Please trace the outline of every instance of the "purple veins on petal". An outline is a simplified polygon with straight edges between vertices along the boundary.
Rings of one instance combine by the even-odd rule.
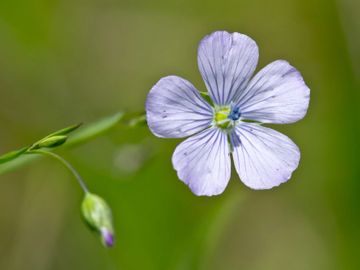
[[[230,137],[233,148],[233,159],[236,170],[242,182],[249,187],[255,189],[269,189],[289,180],[293,171],[297,168],[300,157],[300,152],[297,146],[286,136],[272,129],[263,127],[257,124],[249,123],[242,123],[235,128]]]
[[[212,107],[201,97],[199,93],[191,83],[186,80],[176,76],[169,76],[163,78],[155,84],[148,95],[146,103],[146,112],[148,125],[152,132],[159,137],[172,138],[176,138],[185,137],[196,133],[210,126],[212,119]]]
[[[229,149],[227,137],[227,134],[216,128],[210,128],[187,139],[176,147],[172,160],[174,167],[177,171],[180,180],[187,184],[194,194],[210,196],[222,193],[226,186],[230,178],[231,167],[231,163],[229,155]]]
[[[310,91],[299,72],[287,62],[283,60],[277,60],[264,67],[249,83],[242,95],[238,99],[237,103],[240,108],[243,118],[258,121],[264,123],[290,123],[295,122],[303,118],[307,112],[310,96]]]
[[[220,105],[228,105],[245,87],[250,78],[253,74],[258,62],[258,48],[254,40],[247,36],[239,33],[229,33],[225,31],[217,31],[205,37],[200,43],[198,50],[198,63],[199,69],[211,97],[215,104]]]

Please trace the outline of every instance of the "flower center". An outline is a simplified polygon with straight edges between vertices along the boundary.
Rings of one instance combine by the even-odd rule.
[[[214,117],[214,121],[213,119],[215,126],[216,126],[222,129],[227,129],[232,128],[235,124],[236,121],[240,119],[241,114],[239,109],[238,107],[226,106],[220,106],[222,107],[217,107],[215,108]]]

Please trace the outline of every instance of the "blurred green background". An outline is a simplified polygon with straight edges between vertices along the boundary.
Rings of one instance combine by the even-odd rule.
[[[171,165],[171,157],[174,147],[182,140],[165,140],[154,137],[146,127],[131,129],[119,126],[106,135],[74,149],[57,151],[74,164],[87,181],[90,189],[104,197],[112,207],[116,225],[117,243],[114,249],[104,249],[96,237],[86,229],[80,217],[81,191],[76,182],[61,165],[52,160],[42,159],[0,177],[0,269],[145,269],[212,269],[283,270],[360,269],[360,167],[359,163],[360,143],[359,117],[360,39],[360,2],[355,0],[246,0],[202,1],[180,0],[175,1],[85,0],[0,0],[0,151],[6,152],[30,143],[53,131],[77,122],[88,123],[121,110],[142,111],[147,93],[154,83],[163,76],[173,74],[187,78],[203,91],[204,86],[197,68],[196,55],[198,43],[203,36],[215,30],[225,30],[245,33],[257,41],[260,49],[259,68],[276,59],[286,59],[301,71],[311,91],[310,108],[305,119],[295,124],[274,127],[286,134],[298,144],[302,152],[301,164],[288,183],[270,191],[251,191],[240,182],[235,173],[223,195],[215,197],[195,197],[184,184],[179,181]]]

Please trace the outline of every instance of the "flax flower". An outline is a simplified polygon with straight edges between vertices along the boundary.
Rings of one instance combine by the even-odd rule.
[[[156,136],[166,138],[178,138],[189,137],[177,146],[171,161],[181,181],[188,185],[194,194],[211,196],[222,193],[226,187],[231,175],[231,155],[237,172],[242,182],[251,189],[269,189],[289,180],[294,170],[298,167],[300,156],[299,148],[286,136],[272,129],[263,126],[262,124],[284,124],[296,122],[304,117],[308,108],[310,91],[299,72],[286,61],[278,60],[269,64],[253,76],[259,57],[257,44],[248,36],[238,33],[230,33],[223,31],[217,31],[205,37],[200,43],[198,50],[198,66],[212,102],[208,103],[190,82],[177,76],[170,76],[160,79],[149,92],[146,103],[147,121],[150,129]]]

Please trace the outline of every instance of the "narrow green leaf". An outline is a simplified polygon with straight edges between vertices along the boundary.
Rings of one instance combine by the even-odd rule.
[[[76,124],[59,130],[52,133],[45,137],[46,138],[62,135],[66,135],[79,128],[82,124],[83,123],[78,123],[80,124]]]
[[[27,151],[28,147],[23,147],[21,149],[9,152],[1,156],[0,157],[0,164],[10,161],[18,157],[23,154],[23,153]]]
[[[41,156],[33,155],[27,155],[23,154],[25,155],[20,155],[16,158],[8,161],[6,163],[0,164],[0,175],[13,171],[37,159],[41,158]]]
[[[135,127],[144,126],[146,123],[146,116],[145,114],[140,116],[139,116],[131,119],[128,124],[131,127]]]
[[[124,115],[124,113],[120,112],[114,115],[104,118],[94,123],[90,124],[86,126],[82,129],[70,137],[66,145],[71,146],[82,143],[82,142],[87,141],[103,133],[104,133],[118,124],[122,119]]]
[[[113,127],[121,121],[123,117],[124,113],[117,113],[117,114],[107,117],[96,122],[88,125],[80,131],[75,133],[69,138],[64,146],[74,146],[85,142],[104,133]],[[0,175],[12,171],[29,163],[40,158],[40,156],[32,155],[21,155],[29,149],[29,147],[27,147],[13,152],[17,152],[15,153],[10,152],[1,157],[1,160],[6,160],[0,163]],[[78,128],[81,125],[75,125],[70,127],[57,131],[39,141],[41,141],[50,136],[56,136],[60,134],[67,134],[72,131]],[[9,154],[10,158],[6,156]],[[19,151],[22,150],[23,152]]]

